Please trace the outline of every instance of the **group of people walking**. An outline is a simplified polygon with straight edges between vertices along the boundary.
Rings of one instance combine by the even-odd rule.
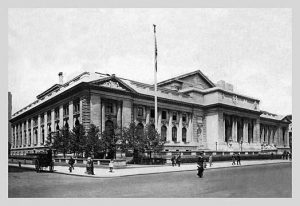
[[[233,153],[232,158],[232,165],[241,165],[241,157],[239,153],[237,154]]]
[[[179,166],[177,167],[180,167],[181,161],[181,155],[178,155],[177,158],[174,154],[171,159],[172,165],[173,167],[177,165]]]

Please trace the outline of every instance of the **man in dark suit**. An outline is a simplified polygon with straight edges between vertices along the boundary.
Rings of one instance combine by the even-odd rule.
[[[203,153],[200,153],[200,156],[198,158],[198,163],[197,161],[198,165],[197,168],[198,166],[198,174],[197,174],[201,179],[203,177],[204,165],[204,160]]]

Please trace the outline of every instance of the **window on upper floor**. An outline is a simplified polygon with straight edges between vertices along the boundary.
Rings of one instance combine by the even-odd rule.
[[[155,111],[156,110],[152,109],[150,111],[150,118],[155,118]]]
[[[139,117],[143,117],[143,107],[138,107],[137,110],[137,116]]]
[[[162,120],[166,120],[167,118],[167,113],[164,109],[162,112]]]
[[[57,108],[59,107],[55,108],[55,119],[59,119],[59,108]]]
[[[177,121],[177,112],[173,112],[172,116],[172,120],[175,121]]]
[[[50,122],[51,120],[51,111],[48,111],[47,114],[47,122]]]
[[[69,114],[69,104],[65,104],[63,107],[63,114],[64,116],[68,116]]]
[[[177,129],[174,125],[174,127],[172,127],[172,140],[173,142],[177,142]]]
[[[79,113],[80,111],[80,103],[79,99],[75,100],[73,102],[73,107],[74,113]]]
[[[108,114],[113,114],[113,104],[111,103],[105,103],[105,113]]]
[[[183,122],[187,122],[187,115],[186,114],[182,114],[182,120]]]

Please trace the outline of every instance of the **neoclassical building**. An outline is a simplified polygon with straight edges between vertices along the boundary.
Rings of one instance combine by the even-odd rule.
[[[261,100],[235,92],[232,85],[222,80],[215,84],[206,77],[201,71],[199,70],[166,80],[158,83],[158,131],[166,141],[164,151],[193,151],[234,152],[241,151],[247,153],[272,151],[280,153],[285,150],[289,150],[288,129],[290,122],[287,118],[260,110],[259,105]],[[77,124],[82,124],[86,127],[92,123],[99,127],[102,132],[106,126],[115,125],[126,127],[133,121],[142,128],[147,124],[154,124],[154,85],[147,84],[107,74],[84,72],[64,84],[62,74],[59,72],[59,84],[55,84],[50,88],[37,96],[35,101],[14,114],[11,119],[11,138],[12,144],[11,155],[17,155],[44,150],[45,139],[49,133],[59,130],[64,126],[71,128]]]

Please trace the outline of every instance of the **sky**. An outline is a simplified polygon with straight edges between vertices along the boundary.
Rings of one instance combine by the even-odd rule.
[[[261,100],[259,109],[282,115],[292,114],[292,9],[239,9],[219,8],[175,9],[103,9],[44,9],[36,8],[34,9],[8,9],[8,90],[12,93],[13,103],[13,113],[21,109],[34,101],[36,96],[58,82],[58,73],[63,72],[65,82],[85,71],[113,74],[117,76],[151,84],[154,82],[154,47],[153,24],[157,25],[156,29],[158,49],[158,82],[172,77],[197,70],[201,70],[209,79],[215,83],[220,80],[233,84],[235,91]]]

